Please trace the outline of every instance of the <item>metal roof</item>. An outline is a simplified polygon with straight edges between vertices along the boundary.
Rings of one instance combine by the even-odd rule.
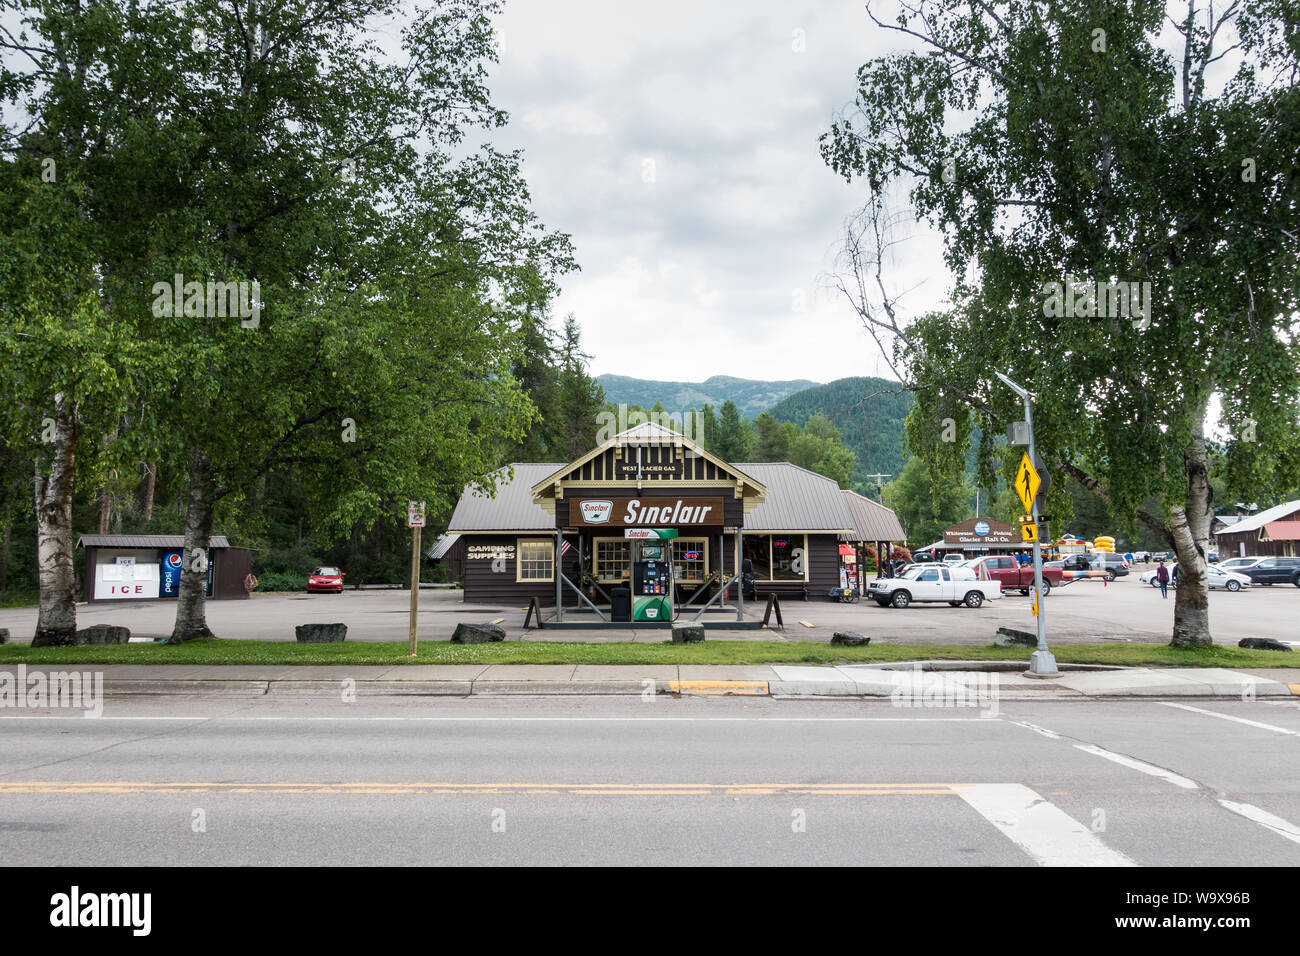
[[[1293,541],[1300,540],[1300,521],[1291,520],[1289,521],[1277,521],[1268,523],[1265,527],[1268,538],[1273,541]]]
[[[1300,509],[1300,498],[1258,512],[1243,519],[1218,533],[1220,535],[1233,535],[1246,532],[1254,532],[1272,522],[1285,518]]]
[[[430,548],[426,551],[426,555],[429,559],[436,560],[443,558],[450,549],[460,539],[461,535],[456,533],[447,533],[440,536]]]
[[[852,533],[854,521],[835,481],[787,462],[771,463],[743,463],[735,466],[763,484],[767,491],[764,501],[754,506],[744,521],[744,531],[823,531]]]
[[[464,490],[449,522],[449,532],[486,531],[524,531],[543,530],[555,532],[555,517],[533,502],[531,487],[564,466],[556,463],[514,463],[514,480],[510,480],[505,468],[498,471],[499,478],[495,496],[490,497],[469,487]]]
[[[746,517],[744,527],[746,531],[820,531],[853,533],[855,524],[838,486],[833,480],[789,463],[743,463],[734,466],[767,487],[767,500],[756,505]],[[564,466],[553,463],[514,463],[514,481],[500,480],[495,497],[489,497],[466,488],[450,519],[448,534],[479,531],[555,531],[555,517],[532,501],[531,487]],[[889,540],[902,540],[900,534]]]
[[[880,503],[851,490],[840,490],[853,520],[854,534],[844,537],[848,540],[875,542],[901,542],[906,540],[906,535],[901,526],[895,512]]]
[[[116,548],[150,549],[155,548],[183,548],[185,544],[185,535],[139,534],[85,534],[80,537],[77,546]],[[209,548],[230,548],[226,537],[221,535],[211,535],[209,541]]]

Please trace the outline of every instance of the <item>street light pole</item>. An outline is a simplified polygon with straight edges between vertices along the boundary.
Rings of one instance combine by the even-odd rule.
[[[1033,545],[1033,560],[1037,634],[1036,650],[1031,656],[1028,674],[1043,677],[1060,675],[1057,663],[1046,642],[1045,609],[1043,597],[1042,557],[1040,537],[1038,533],[1039,521],[1038,503],[1036,496],[1032,503],[1031,516],[1035,530]],[[1031,393],[1001,373],[995,373],[1000,380],[1014,391],[1022,399],[1028,431],[1028,453],[1031,464],[1037,461],[1032,414],[1033,397]]]

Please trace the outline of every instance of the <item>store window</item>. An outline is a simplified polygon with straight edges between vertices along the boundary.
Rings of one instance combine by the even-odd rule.
[[[593,575],[598,582],[612,583],[630,579],[630,542],[622,539],[595,539],[595,550],[593,556]]]
[[[674,578],[680,582],[703,582],[707,574],[707,538],[680,538],[672,541]]]
[[[807,551],[806,534],[775,534],[771,535],[745,535],[743,557],[752,562],[753,574],[758,581],[807,580]]]
[[[533,539],[518,541],[517,568],[517,581],[554,581],[553,567],[554,551],[554,542],[549,539]]]

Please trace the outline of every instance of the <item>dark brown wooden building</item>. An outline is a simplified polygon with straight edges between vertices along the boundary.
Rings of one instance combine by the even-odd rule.
[[[1231,525],[1216,535],[1220,557],[1225,560],[1232,557],[1257,556],[1263,557],[1300,555],[1300,500],[1294,500],[1250,515]]]
[[[832,480],[789,463],[729,463],[720,460],[690,440],[656,424],[644,424],[621,433],[574,462],[516,464],[498,474],[495,495],[467,487],[450,519],[448,531],[428,553],[446,562],[449,577],[463,579],[466,602],[525,605],[533,598],[553,607],[560,599],[566,607],[583,603],[577,591],[597,605],[608,605],[612,589],[630,580],[634,536],[647,529],[674,529],[678,537],[662,545],[671,549],[676,599],[701,601],[713,596],[748,560],[759,600],[773,593],[785,599],[828,599],[830,590],[840,584],[840,540],[856,540],[860,534],[838,485]],[[734,584],[721,599],[731,601],[739,587]],[[557,564],[573,588],[556,578]]]
[[[80,537],[78,547],[84,548],[81,579],[81,597],[87,602],[107,600],[170,600],[176,597],[184,546],[184,535],[88,534]],[[251,567],[251,550],[231,547],[224,536],[216,535],[209,538],[207,596],[216,599],[247,599],[249,595],[243,583]]]

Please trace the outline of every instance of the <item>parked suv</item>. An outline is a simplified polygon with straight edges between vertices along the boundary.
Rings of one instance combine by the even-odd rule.
[[[1117,577],[1128,575],[1130,572],[1128,563],[1122,554],[1106,552],[1094,552],[1088,555],[1090,563],[1095,569],[1111,572]]]
[[[1291,583],[1300,588],[1300,557],[1267,557],[1256,564],[1241,571],[1252,579],[1255,583],[1266,585]]]

